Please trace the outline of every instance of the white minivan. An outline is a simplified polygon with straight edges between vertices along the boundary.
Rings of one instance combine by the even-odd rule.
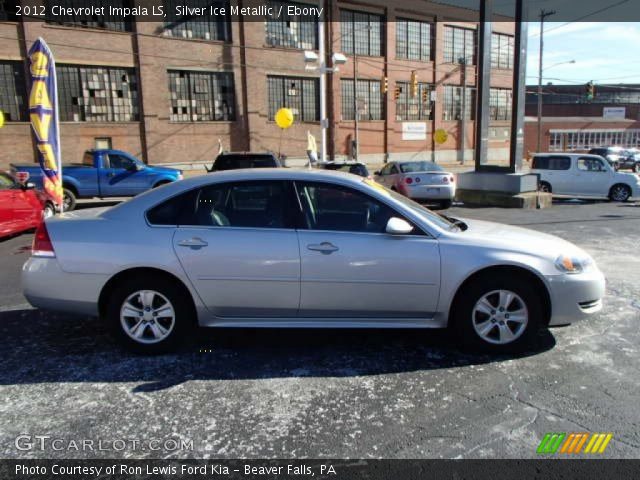
[[[533,156],[531,173],[539,174],[540,190],[563,196],[608,198],[613,201],[625,202],[631,197],[640,197],[640,177],[634,174],[615,171],[604,158],[597,155],[570,153],[540,153]]]

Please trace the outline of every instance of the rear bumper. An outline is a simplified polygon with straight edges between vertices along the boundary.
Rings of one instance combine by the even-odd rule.
[[[547,276],[551,299],[551,315],[550,326],[567,324],[582,320],[600,311],[603,305],[602,299],[605,293],[605,277],[597,268],[592,271],[586,273],[571,275],[570,274]]]
[[[455,196],[455,185],[417,185],[405,186],[405,195],[412,199],[425,200],[452,200]]]
[[[23,294],[31,305],[42,309],[79,314],[84,314],[94,316],[98,316],[98,300],[100,292],[108,279],[108,275],[69,273],[62,270],[56,258],[32,257],[23,265],[22,276]]]

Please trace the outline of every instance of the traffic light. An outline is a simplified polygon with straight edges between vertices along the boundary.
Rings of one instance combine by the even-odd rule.
[[[382,93],[385,94],[387,94],[389,85],[388,81],[388,77],[384,76],[386,77],[383,77],[382,85],[383,85],[382,89]]]
[[[402,87],[397,85],[396,86],[394,92],[394,100],[398,100],[402,92]]]
[[[410,92],[412,97],[416,97],[418,93],[418,77],[416,72],[415,70],[411,72],[411,80],[410,84],[411,90]]]
[[[587,100],[590,101],[594,99],[595,95],[595,86],[593,82],[594,81],[589,81],[585,86],[585,91]]]
[[[423,89],[422,94],[422,102],[423,104],[427,104],[429,99],[429,93],[427,89]]]

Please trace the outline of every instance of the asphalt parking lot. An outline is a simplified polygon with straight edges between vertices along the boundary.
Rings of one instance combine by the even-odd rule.
[[[20,294],[19,271],[28,254],[31,233],[0,242],[0,397],[0,456],[14,458],[71,458],[170,457],[241,458],[273,457],[406,458],[531,458],[545,432],[613,432],[613,439],[603,457],[640,457],[640,411],[638,407],[640,359],[640,203],[560,202],[549,209],[535,211],[453,208],[449,215],[500,221],[558,235],[585,248],[595,258],[608,280],[604,311],[588,321],[541,335],[539,349],[519,357],[492,357],[460,353],[442,332],[388,331],[208,331],[178,354],[148,358],[129,354],[118,347],[99,320],[52,314],[31,309]],[[17,448],[15,439],[20,435],[44,435],[63,440],[55,445]],[[75,450],[70,442],[104,441],[105,450]],[[187,450],[173,449],[167,438],[184,442]],[[127,440],[127,449],[113,449],[115,440]],[[163,447],[157,450],[144,443],[153,438]]]

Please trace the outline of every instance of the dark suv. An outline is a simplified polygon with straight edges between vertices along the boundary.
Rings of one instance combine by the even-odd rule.
[[[284,166],[272,152],[263,153],[241,152],[225,152],[218,155],[210,169],[205,167],[208,173],[219,171],[250,168],[279,168]]]
[[[316,164],[318,168],[322,169],[338,171],[354,174],[363,177],[368,178],[372,178],[365,164],[357,162],[331,162],[321,163]]]
[[[640,172],[640,149],[635,148],[631,148],[624,151],[625,154],[623,159],[619,161],[618,170],[627,169],[632,171],[636,173]]]
[[[616,169],[616,170],[620,167],[620,163],[626,158],[626,154],[625,150],[621,147],[611,146],[606,147],[601,147],[593,148],[588,151],[589,154],[598,155],[606,159],[610,165]]]

